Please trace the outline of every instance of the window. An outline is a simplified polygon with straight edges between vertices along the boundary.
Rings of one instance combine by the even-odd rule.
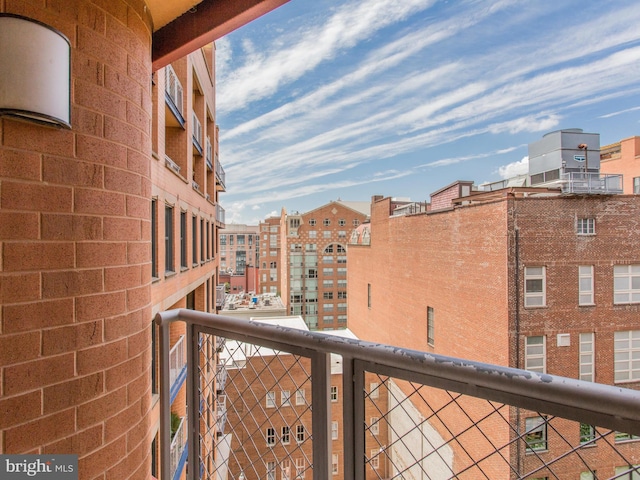
[[[338,315],[338,320],[337,320],[339,324],[346,324],[347,322],[347,316],[345,315]]]
[[[266,442],[267,446],[274,446],[276,442],[276,436],[275,429],[271,427],[270,427],[266,429]]]
[[[372,301],[371,296],[371,285],[369,282],[367,285],[367,304],[368,308],[371,308]]]
[[[372,449],[370,452],[370,466],[374,469],[378,469],[379,467],[379,459],[380,449]]]
[[[356,227],[360,225],[360,220],[358,219],[353,219],[352,224],[355,228]]]
[[[594,381],[594,333],[589,332],[587,333],[580,333],[579,338],[579,380]]]
[[[331,267],[327,267],[323,268],[323,275],[326,276],[333,276],[334,274],[334,269]]]
[[[337,275],[340,276],[345,276],[347,275],[347,271],[346,267],[338,267],[337,270]]]
[[[281,392],[281,406],[291,406],[290,390],[284,390],[282,391]]]
[[[275,392],[271,391],[266,393],[266,397],[265,404],[266,408],[275,408],[276,406]]]
[[[334,282],[333,280],[323,280],[323,288],[333,288]]]
[[[180,240],[181,256],[180,254],[181,262],[181,268],[187,268],[187,236],[186,232],[187,228],[187,216],[186,212],[180,212]]]
[[[281,480],[291,480],[291,464],[290,460],[286,459],[288,460],[283,460],[281,463]]]
[[[640,265],[614,265],[614,304],[640,303]]]
[[[303,458],[297,458],[295,459],[296,471],[296,478],[304,478],[305,474],[305,459]]]
[[[347,292],[345,291],[338,291],[337,294],[337,298],[340,299],[346,299],[347,297]]]
[[[323,299],[328,300],[334,299],[333,298],[333,292],[323,292]]]
[[[285,445],[290,443],[290,427],[288,426],[283,426],[282,429],[282,434],[281,438],[282,444],[286,444]]]
[[[345,230],[339,230],[338,233],[338,237],[341,238],[346,238],[347,235]]]
[[[546,419],[543,417],[531,417],[525,419],[525,440],[528,450],[547,450],[547,436]]]
[[[315,226],[316,224],[316,220],[314,219],[309,219],[309,221],[308,222],[310,226]]]
[[[297,443],[301,443],[304,442],[305,438],[305,429],[304,425],[297,425],[296,428],[296,439]]]
[[[193,266],[197,265],[197,217],[193,215],[192,220],[192,262]],[[224,236],[224,244],[222,241],[222,236],[221,239],[221,245],[226,245],[226,236]]]
[[[339,226],[345,226],[346,224],[346,220],[344,219],[339,219]]]
[[[636,435],[632,435],[628,433],[619,432],[615,432],[615,441],[616,443],[623,442],[640,439],[640,437]]]
[[[434,346],[434,309],[431,307],[427,307],[427,341],[429,345]]]
[[[267,464],[267,477],[266,475],[267,480],[276,480],[276,462],[272,461],[268,461]]]
[[[338,279],[337,284],[338,288],[346,288],[347,284],[347,280],[346,279],[340,280],[342,279]]]
[[[614,332],[614,382],[617,383],[640,380],[640,329],[633,331],[622,331]]]
[[[580,425],[580,443],[584,445],[584,444],[588,444],[594,442],[596,434],[595,427],[591,425],[582,423]]]
[[[640,194],[640,177],[634,177],[633,180],[633,193],[636,194]]]
[[[174,263],[173,258],[174,246],[173,217],[173,207],[166,204],[165,209],[165,272],[174,272]]]
[[[300,389],[296,390],[295,398],[295,402],[297,406],[304,405],[306,404],[305,394],[305,390],[303,389]]]
[[[211,254],[210,245],[211,244],[210,240],[210,236],[209,231],[210,233],[209,227],[209,223],[207,220],[206,225],[206,258],[209,259],[211,258]]]
[[[330,226],[331,222],[331,220],[327,218],[326,217],[323,221],[323,225],[326,226]]]
[[[333,440],[337,440],[338,438],[338,422],[336,421],[332,421],[331,424],[331,439]]]
[[[371,434],[377,436],[379,433],[379,417],[371,417],[370,420],[370,427],[369,429]]]
[[[593,266],[589,265],[590,266],[579,266],[579,305],[594,305],[594,283]]]
[[[577,235],[595,235],[595,218],[577,218]]]
[[[308,233],[308,237],[311,238],[317,238],[317,231],[315,230],[310,230]]]
[[[337,475],[339,472],[339,466],[338,461],[339,463],[339,458],[338,454],[332,454],[332,473],[333,475]]]
[[[525,369],[530,371],[542,373],[546,373],[546,337],[544,336],[526,336],[525,355]]]
[[[626,465],[624,466],[619,466],[615,467],[615,472],[616,476],[614,477],[618,480],[640,480],[640,465]]]
[[[332,255],[324,255],[322,258],[322,263],[327,264],[335,263]]]
[[[152,262],[151,269],[152,269],[151,274],[153,278],[158,278],[157,259],[157,242],[158,238],[157,233],[157,200],[152,198],[151,209],[151,257]]]
[[[200,260],[203,264],[204,263],[205,257],[205,226],[204,219],[200,219],[200,245],[201,243],[200,250]]]
[[[334,307],[334,304],[332,303],[324,303],[323,306],[323,311],[333,311]]]
[[[373,399],[377,399],[379,396],[379,383],[375,382],[371,382],[370,384],[369,393],[369,398]]]
[[[579,480],[597,480],[596,472],[595,470],[593,471],[589,471],[581,472],[580,475]]]
[[[330,396],[331,402],[337,402],[338,400],[338,387],[336,386],[331,386],[330,391]]]
[[[300,218],[292,218],[289,220],[289,224],[290,228],[299,228],[300,224]]]
[[[331,231],[325,230],[323,232],[323,238],[327,239],[330,238],[331,238]]]
[[[546,290],[545,286],[546,282],[546,267],[525,267],[524,277],[525,275],[525,297],[524,301],[525,307],[538,307],[546,305]]]
[[[340,264],[346,264],[347,262],[347,257],[344,255],[341,255],[337,256],[337,263]]]

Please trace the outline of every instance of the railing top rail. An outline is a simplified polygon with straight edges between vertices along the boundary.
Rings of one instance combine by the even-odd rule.
[[[554,375],[543,374],[386,345],[325,334],[229,317],[186,309],[179,309],[158,313],[155,320],[160,326],[175,321],[182,321],[195,326],[197,330],[246,342],[278,348],[285,351],[290,347],[311,352],[335,353],[345,357],[345,362],[351,360],[363,362],[367,370],[413,381],[519,407],[557,415],[587,423],[592,420],[593,424],[640,435],[640,392],[615,386],[588,382]]]

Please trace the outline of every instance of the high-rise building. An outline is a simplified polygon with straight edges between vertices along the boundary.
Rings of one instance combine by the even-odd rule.
[[[347,327],[347,243],[352,231],[368,219],[370,205],[366,202],[347,202],[339,200],[330,202],[306,213],[288,213],[283,209],[280,221],[280,236],[282,243],[280,250],[280,291],[291,315],[301,315],[311,330],[329,330]]]
[[[511,187],[481,191],[468,182],[457,182],[431,196],[431,210],[415,214],[394,215],[391,198],[373,197],[371,219],[367,230],[354,235],[348,251],[349,325],[359,338],[456,357],[631,388],[640,387],[640,372],[633,360],[640,335],[640,248],[639,235],[640,195],[610,194],[601,174],[590,171],[588,177],[578,174],[565,179],[579,184],[548,185],[543,188]],[[520,410],[514,429],[534,431],[524,456],[517,458],[517,450],[509,451],[513,464],[533,465],[542,454],[554,458],[553,434],[538,413]],[[620,434],[615,437],[631,465],[640,462],[640,447],[629,435]],[[612,476],[621,459],[602,456],[598,461],[598,476]],[[558,163],[542,166],[535,174],[561,168],[562,152],[557,152]],[[503,427],[484,431],[508,440],[509,431]],[[564,432],[567,438],[580,438],[581,429]],[[598,457],[598,440],[585,455]],[[580,477],[580,465],[573,465],[570,478]],[[390,329],[389,319],[400,317],[404,320]],[[572,142],[568,155],[582,155]],[[498,479],[509,472],[494,471],[489,477]],[[569,193],[578,189],[590,189],[590,193]],[[610,186],[619,194],[619,182]],[[448,433],[441,430],[437,432],[446,440]],[[448,428],[456,429],[454,418]]]
[[[259,224],[261,249],[259,260],[259,289],[261,293],[267,293],[278,294],[281,292],[280,283],[282,272],[280,260],[281,248],[283,241],[281,234],[280,217],[269,217]]]

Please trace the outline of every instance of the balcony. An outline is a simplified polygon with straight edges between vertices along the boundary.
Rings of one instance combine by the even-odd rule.
[[[183,114],[183,88],[172,66],[168,65],[165,69],[165,101],[167,113],[166,120],[168,126],[178,126],[184,128],[185,124],[185,120]]]
[[[185,352],[185,338],[183,334],[169,352],[169,376],[170,394],[171,401],[172,403],[185,380],[187,375],[187,364]]]
[[[193,126],[192,133],[192,138],[193,148],[194,154],[201,156],[203,155],[202,139],[203,135],[201,123],[197,116],[195,112],[192,112],[192,122]]]
[[[216,222],[222,227],[224,227],[225,221],[225,210],[221,205],[217,204],[216,204]]]
[[[213,171],[212,149],[212,144],[210,138],[211,137],[207,137],[206,142],[206,157],[205,157],[207,168],[209,171]]]
[[[220,191],[226,191],[225,180],[225,173],[224,169],[220,163],[218,154],[216,152],[215,157],[215,163],[216,185]]]
[[[619,174],[606,174],[579,172],[569,172],[560,175],[561,181],[562,193],[569,194],[604,194],[608,195],[615,194],[623,194],[623,175]]]
[[[187,434],[186,430],[187,426],[187,417],[182,417],[179,425],[171,441],[170,448],[170,469],[171,475],[167,478],[175,479],[179,479],[188,456],[186,439],[187,441]]]
[[[640,471],[640,391],[431,354],[315,332],[248,321],[189,310],[176,310],[157,314],[162,348],[168,348],[170,322],[183,321],[187,324],[187,358],[202,362],[197,340],[201,335],[227,338],[222,352],[217,354],[218,362],[224,363],[227,376],[223,389],[208,384],[201,365],[188,363],[187,411],[196,411],[201,401],[205,404],[200,418],[189,419],[188,431],[199,433],[188,438],[189,465],[201,465],[201,473],[189,468],[188,478],[288,478],[327,479],[338,473],[343,479],[434,478],[504,479],[545,478],[595,478],[634,478]],[[168,445],[169,407],[168,388],[161,384],[161,445]],[[163,350],[160,357],[162,378],[169,377],[168,352]],[[169,471],[170,452],[162,446],[162,471]],[[225,405],[221,429],[221,402]],[[200,393],[220,391],[215,395]]]

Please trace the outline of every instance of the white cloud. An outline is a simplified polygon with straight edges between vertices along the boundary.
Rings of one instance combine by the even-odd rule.
[[[244,107],[248,104],[273,94],[283,84],[291,83],[323,62],[336,56],[342,49],[348,49],[365,40],[378,30],[404,19],[413,13],[428,8],[434,0],[406,0],[402,2],[390,3],[386,0],[372,0],[368,2],[353,1],[335,10],[334,14],[322,25],[312,27],[296,32],[288,42],[283,42],[284,48],[266,48],[262,54],[254,50],[254,46],[248,39],[243,41],[244,52],[246,60],[243,65],[227,76],[220,79],[218,109],[223,112]]]
[[[528,172],[529,162],[529,156],[525,156],[519,161],[513,162],[498,168],[497,172],[502,179],[506,179],[529,173]]]

